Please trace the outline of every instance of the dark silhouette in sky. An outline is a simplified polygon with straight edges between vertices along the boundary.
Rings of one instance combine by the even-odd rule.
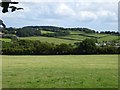
[[[0,18],[0,25],[4,26],[2,27],[5,28],[6,28],[6,26]]]
[[[11,12],[15,12],[13,11],[24,9],[22,8],[18,8],[14,6],[8,6],[11,4],[18,4],[20,2],[13,2],[10,0],[2,0],[1,5],[1,6],[3,9],[2,8],[2,13],[7,13],[8,12],[8,8],[11,8]],[[0,18],[0,26],[3,26],[3,28],[6,28],[6,26]]]
[[[8,12],[9,4],[18,4],[20,2],[11,2],[11,0],[5,0],[7,1],[2,0],[1,5],[2,8],[3,6],[2,12],[4,13]]]
[[[11,12],[13,12],[17,10],[21,10],[22,9],[23,11],[23,8],[18,8],[14,6],[10,6],[9,8],[11,8]]]

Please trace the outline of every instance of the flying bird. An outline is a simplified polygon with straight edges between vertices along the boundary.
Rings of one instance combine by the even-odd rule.
[[[13,12],[17,10],[21,10],[22,9],[23,11],[23,8],[18,8],[14,6],[10,6],[9,8],[11,8],[11,12]]]

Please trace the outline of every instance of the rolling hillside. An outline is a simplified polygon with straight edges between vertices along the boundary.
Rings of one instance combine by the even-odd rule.
[[[81,42],[83,40],[87,38],[91,38],[99,40],[97,41],[100,42],[105,42],[114,41],[118,42],[118,36],[115,32],[113,33],[114,32],[109,32],[109,31],[105,33],[99,33],[93,30],[86,28],[64,28],[60,27],[48,26],[26,26],[28,27],[18,28],[20,29],[11,28],[7,28],[7,32],[6,30],[2,32],[6,33],[8,33],[4,35],[7,36],[2,39],[0,37],[0,40],[7,42],[11,42],[10,38],[12,35],[12,39],[16,37],[16,35],[18,39],[36,40],[40,40],[41,42],[45,42],[59,44],[64,43],[69,44],[73,44],[77,42]],[[113,34],[108,34],[111,33]]]
[[[0,38],[1,41],[10,42],[11,42],[11,39],[5,38]]]
[[[61,43],[74,44],[75,42],[79,42],[87,38],[95,38],[99,41],[97,42],[109,41],[113,41],[114,40],[118,41],[118,36],[105,34],[87,34],[83,32],[77,31],[72,31],[71,30],[70,35],[62,36],[54,37],[50,37],[38,36],[26,37],[22,37],[18,38],[21,39],[36,40],[40,40],[42,42],[46,42],[60,44]],[[49,33],[53,33],[55,32],[47,31],[42,30],[42,33],[47,33],[45,34]]]

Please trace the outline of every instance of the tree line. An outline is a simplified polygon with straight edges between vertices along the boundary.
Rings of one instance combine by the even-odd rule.
[[[11,42],[6,42],[2,41],[2,46],[3,46],[1,50],[2,50],[2,54],[5,55],[73,55],[90,54],[119,54],[120,52],[120,47],[108,46],[97,46],[95,43],[98,41],[95,39],[87,39],[83,40],[83,41],[73,45],[71,44],[64,44],[66,43],[57,44],[45,42],[41,42],[37,40],[34,41],[30,40],[15,40]]]
[[[71,33],[67,30],[59,29],[60,30],[56,29],[55,29],[41,28],[43,29],[39,28],[25,27],[21,28],[17,28],[19,29],[13,28],[8,28],[2,31],[5,35],[4,34],[3,38],[10,38],[11,34],[13,35],[13,34],[17,36],[18,37],[23,37],[36,36],[41,36],[52,37],[65,36],[70,34]],[[51,31],[55,33],[41,33],[42,30],[47,31]]]
[[[70,31],[81,31],[87,33],[92,33],[107,34],[115,35],[119,36],[120,34],[119,32],[111,31],[102,31],[100,32],[86,28],[65,28],[61,27],[49,26],[28,26],[20,28],[15,28],[9,27],[11,28],[6,28],[5,30],[1,31],[0,32],[3,32],[5,34],[14,34],[19,37],[23,37],[36,36],[43,36],[52,37],[63,36],[71,34],[70,33]],[[47,31],[51,31],[55,33],[49,33],[43,34],[42,35],[41,30]]]

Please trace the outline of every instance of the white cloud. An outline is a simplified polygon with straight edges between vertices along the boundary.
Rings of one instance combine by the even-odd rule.
[[[101,10],[97,12],[97,14],[99,18],[99,20],[102,20],[100,21],[110,23],[117,22],[117,17],[118,19],[117,12],[115,12],[107,10]]]
[[[74,16],[75,14],[74,10],[69,7],[69,6],[65,4],[61,4],[56,8],[55,13],[62,16]]]
[[[79,2],[119,2],[119,0],[96,0],[98,1],[94,0],[57,0],[57,2],[76,2],[74,1]],[[27,2],[36,2],[34,3],[43,2],[56,2],[56,0],[12,0],[14,1]]]
[[[99,15],[103,17],[114,16],[117,14],[114,12],[113,12],[106,10],[102,10],[98,12],[98,16]]]
[[[60,1],[51,0],[54,2],[48,2],[45,0],[26,0],[26,2],[23,0],[21,0],[21,1],[17,7],[22,7],[25,9],[23,10],[12,13],[2,14],[0,12],[0,17],[4,17],[2,18],[6,20],[6,22],[10,22],[12,18],[12,20],[16,20],[16,18],[19,20],[23,21],[23,26],[27,24],[33,24],[31,23],[38,25],[47,25],[51,24],[55,25],[62,25],[67,26],[73,25],[78,26],[76,25],[88,26],[89,23],[89,26],[94,27],[94,25],[93,23],[97,24],[99,26],[105,27],[104,24],[104,23],[114,23],[112,27],[118,27],[116,26],[115,26],[117,22],[117,2],[113,2],[115,1],[111,0],[108,2],[99,2],[104,0],[94,0],[94,2],[89,2],[90,0],[87,3],[85,0],[81,2],[78,2],[81,0],[70,0]],[[13,25],[15,25],[17,26],[15,22]],[[103,1],[107,1],[109,0],[105,0]],[[92,26],[91,24],[92,22]],[[109,24],[111,25],[113,24]],[[112,1],[112,4],[111,2]]]
[[[81,11],[80,13],[79,11],[78,18],[79,20],[85,22],[89,22],[93,21],[97,19],[97,17],[93,12],[87,11]]]

